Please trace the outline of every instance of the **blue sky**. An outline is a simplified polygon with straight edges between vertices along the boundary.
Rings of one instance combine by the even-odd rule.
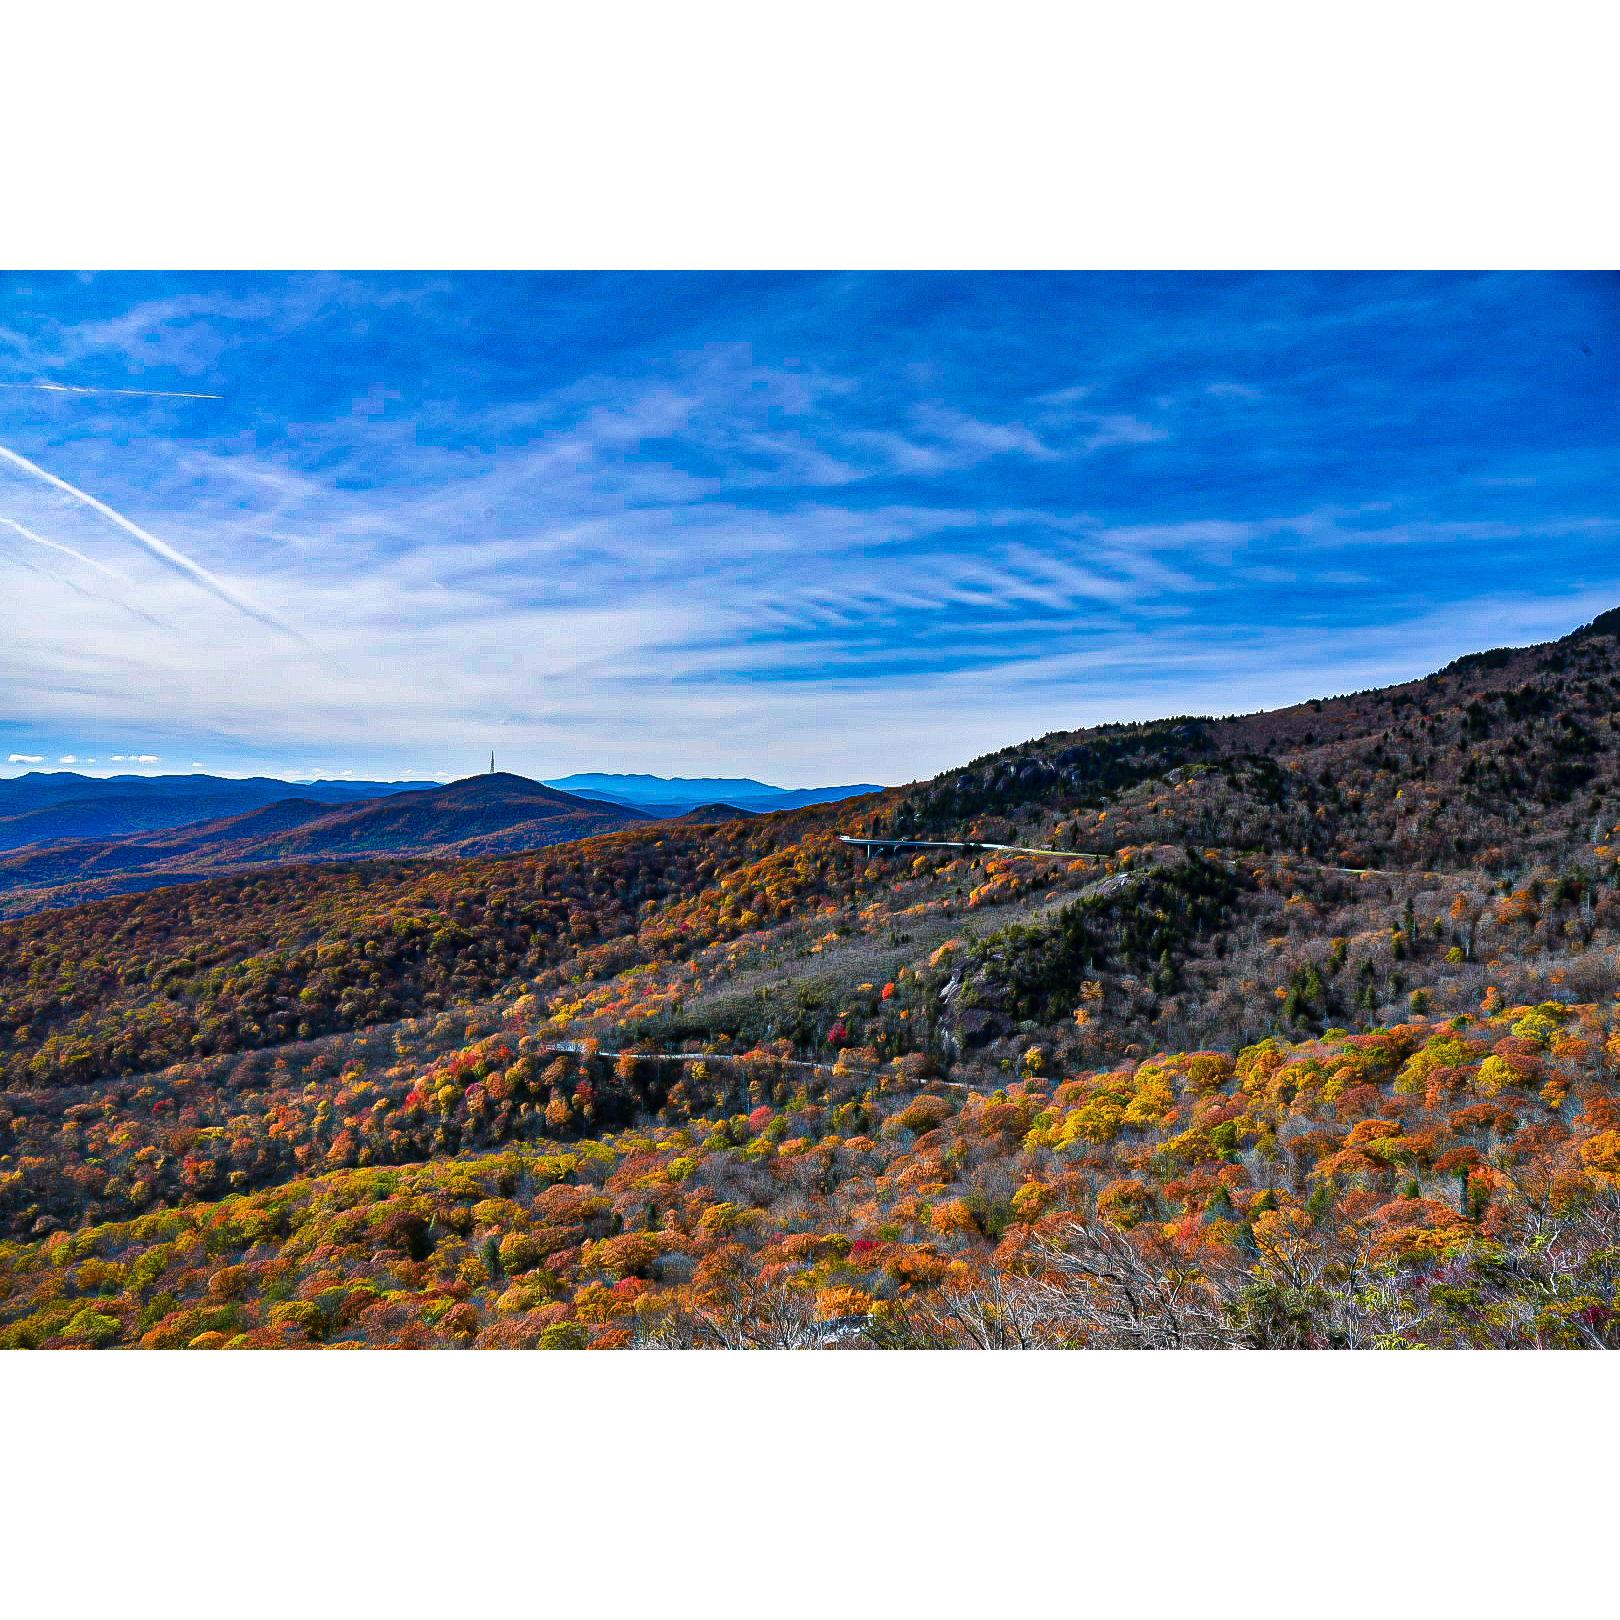
[[[586,769],[749,775],[784,784],[910,779],[1052,728],[1173,713],[1242,711],[1409,677],[1480,646],[1551,638],[1620,601],[1620,280],[1601,275],[780,274],[161,275],[0,277],[0,683],[0,767],[420,777],[464,774],[488,755],[536,777]]]

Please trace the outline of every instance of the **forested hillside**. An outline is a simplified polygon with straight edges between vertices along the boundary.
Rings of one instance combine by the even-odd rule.
[[[0,1319],[10,1343],[795,1344],[1591,1344],[1616,1342],[1620,913],[1620,615],[1610,614],[1556,644],[1473,655],[1422,681],[1237,719],[1190,718],[1049,736],[880,796],[742,820],[662,822],[500,859],[293,865],[121,897],[0,925]],[[857,850],[839,834],[968,845]]]

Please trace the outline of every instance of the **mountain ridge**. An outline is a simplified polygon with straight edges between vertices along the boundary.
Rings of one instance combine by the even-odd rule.
[[[1198,717],[1052,733],[869,799],[733,820],[655,820],[494,860],[345,859],[255,868],[0,924],[0,1346],[705,1345],[1620,1346],[1620,1200],[1620,647],[1608,616],[1560,642],[1467,658],[1418,681],[1229,720]],[[839,836],[956,842],[857,849]],[[988,849],[991,842],[1073,852],[1068,860]],[[509,786],[453,785],[500,805]]]
[[[1090,951],[1093,978],[1119,983],[1110,1019],[1062,1029],[1061,1046],[1106,1055],[1166,1027],[1206,1033],[1264,1028],[1269,1006],[1243,987],[1277,971],[1269,938],[1294,955],[1280,997],[1317,1020],[1387,1011],[1427,979],[1433,996],[1456,995],[1482,971],[1475,935],[1504,883],[1529,870],[1559,900],[1551,916],[1578,902],[1603,929],[1620,814],[1620,681],[1611,631],[1578,634],[1395,686],[1233,719],[1165,721],[1051,734],[871,799],[713,824],[630,823],[604,836],[424,872],[344,843],[345,858],[367,858],[364,888],[320,864],[254,870],[252,916],[241,913],[242,879],[223,877],[0,924],[14,970],[0,959],[0,1007],[23,986],[14,964],[33,954],[50,983],[81,981],[73,962],[109,929],[208,942],[208,953],[285,951],[289,987],[297,994],[306,905],[329,917],[322,927],[366,931],[383,896],[479,894],[553,918],[515,957],[505,945],[457,981],[459,995],[491,993],[520,960],[537,972],[573,939],[619,940],[625,959],[670,967],[697,929],[761,934],[761,950],[804,951],[813,915],[859,939],[884,930],[915,937],[919,923],[882,921],[906,894],[920,918],[1022,919],[1036,895],[1078,895],[1104,869],[1215,859],[1234,874],[1207,921],[1186,933],[1169,867],[1164,922],[1139,933],[1123,899],[1068,943],[1048,942],[1061,994]],[[930,1027],[949,1040],[992,1047],[1009,1038],[1033,992],[1002,984],[1012,956],[976,967],[976,1007],[957,999]],[[1074,864],[939,854],[857,862],[836,832],[907,838],[948,837],[1077,850]],[[1302,918],[1362,945],[1354,985],[1300,959],[1310,942],[1295,939]],[[26,995],[27,1013],[0,1014],[29,1033],[3,1064],[46,1053],[70,1007]],[[1401,896],[1433,904],[1437,891],[1475,923],[1431,918],[1445,951],[1408,941]],[[116,1008],[147,995],[140,954],[123,944],[133,978],[76,1013],[125,1021]],[[401,1008],[444,993],[415,969],[379,1002]],[[1556,941],[1539,935],[1513,957],[1532,977],[1559,954]],[[870,916],[862,910],[866,870],[893,874],[890,896]],[[1608,958],[1584,951],[1561,971],[1571,984]],[[349,995],[342,1020],[366,1023],[370,995]],[[799,1028],[806,1014],[779,1008],[765,1023]],[[1285,882],[1303,909],[1272,917]],[[247,1021],[262,1032],[281,1026],[268,1007]],[[1375,891],[1395,909],[1375,928]],[[903,966],[905,946],[884,946],[884,959]],[[1383,872],[1377,892],[1350,871]]]
[[[752,778],[664,777],[633,773],[577,773],[573,776],[547,780],[547,785],[588,797],[635,806],[656,814],[684,814],[708,804],[724,803],[758,814],[834,801],[884,791],[879,784],[848,784],[827,787],[779,788]]]
[[[398,792],[433,788],[436,783],[393,783],[320,779],[304,783],[266,777],[228,778],[204,774],[144,776],[128,774],[99,778],[76,772],[30,772],[0,780],[0,851],[69,838],[110,837],[160,830],[237,814],[293,797],[336,805]]]
[[[31,771],[0,780],[0,852],[71,839],[115,838],[218,820],[283,800],[306,799],[335,805],[436,790],[447,784],[434,781],[376,781],[349,779],[288,780],[261,776],[234,778],[201,773],[144,775],[132,772],[97,778],[73,771]],[[717,801],[760,813],[882,790],[868,783],[824,788],[779,789],[750,778],[666,778],[634,774],[585,773],[540,784],[591,802],[617,804],[654,816],[678,815]],[[745,789],[740,798],[727,791],[730,787]]]
[[[509,773],[486,773],[450,783],[336,804],[292,797],[234,815],[106,840],[84,839],[37,843],[0,855],[0,908],[14,914],[174,882],[195,882],[215,872],[288,863],[381,858],[463,859],[535,848],[648,820],[644,812],[569,795]]]

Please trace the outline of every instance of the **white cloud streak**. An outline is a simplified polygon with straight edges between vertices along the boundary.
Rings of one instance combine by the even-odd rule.
[[[52,473],[8,447],[0,444],[0,457],[67,494],[106,518],[135,539],[156,558],[189,577],[215,597],[240,613],[299,641],[306,638],[274,615],[250,602],[192,559],[149,532],[94,496]]]
[[[64,575],[37,567],[26,558],[18,556],[14,559],[30,571],[56,581],[84,599],[95,602],[108,602],[134,617],[160,630],[168,628],[158,619],[134,603],[127,594],[131,584],[128,578],[74,547],[46,538],[13,519],[0,516],[0,524],[34,544],[68,556],[115,581],[124,589],[117,595],[91,591]]]
[[[72,546],[44,537],[12,518],[0,516],[0,523],[32,543],[64,554],[126,586],[130,584],[128,577]]]
[[[61,394],[195,400],[222,400],[224,395],[196,392],[95,387],[47,382],[0,382],[0,389],[41,391]]]

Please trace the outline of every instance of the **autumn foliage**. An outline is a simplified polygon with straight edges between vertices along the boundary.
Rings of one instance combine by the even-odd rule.
[[[328,1153],[265,1191],[229,1194],[213,1178],[193,1196],[134,1217],[0,1244],[0,1342],[11,1346],[304,1347],[339,1344],[538,1347],[1102,1344],[1620,1346],[1620,1092],[1613,1070],[1620,1020],[1595,1007],[1533,1006],[1442,1024],[1421,1022],[1297,1043],[1268,1040],[1236,1052],[1163,1053],[1114,1070],[1013,1080],[995,1090],[840,1080],[829,1069],[775,1081],[747,1112],[690,1114],[666,1104],[630,1127],[393,1167],[326,1164]],[[499,1082],[525,1060],[486,1038],[440,1067],[447,1084],[414,1086],[404,1112],[437,1112],[443,1090]],[[356,1127],[271,1113],[305,1147]],[[363,1082],[345,1105],[365,1113]]]
[[[1236,720],[1178,720],[1046,737],[859,803],[714,824],[658,824],[502,859],[270,868],[0,923],[0,1344],[15,1346],[821,1347],[1614,1346],[1620,1343],[1620,758],[1613,628],[1461,661],[1423,682]],[[838,832],[968,844],[884,852],[840,844]]]

